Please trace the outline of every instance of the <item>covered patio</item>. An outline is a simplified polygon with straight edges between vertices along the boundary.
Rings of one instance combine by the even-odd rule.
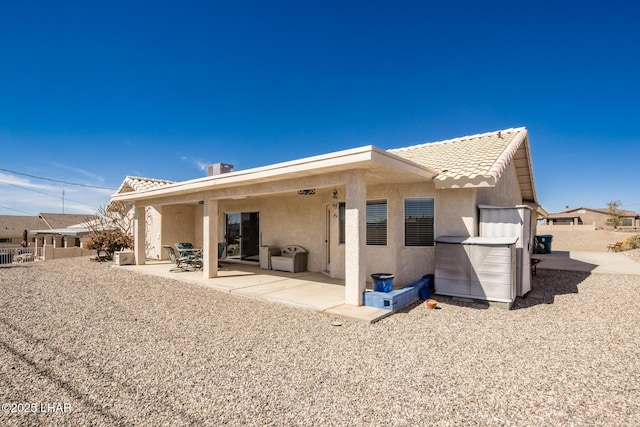
[[[143,265],[115,266],[142,274],[163,277],[201,286],[243,297],[277,303],[363,322],[372,323],[394,313],[390,310],[372,307],[349,305],[345,303],[345,284],[343,279],[333,279],[322,273],[311,272],[291,273],[261,269],[256,265],[233,263],[225,263],[218,270],[218,275],[212,279],[204,277],[201,270],[170,272],[171,267],[175,265],[168,261],[151,261]]]
[[[242,171],[224,173],[178,183],[155,183],[123,186],[111,200],[135,205],[134,235],[136,243],[135,256],[136,264],[141,267],[153,259],[149,252],[151,247],[160,259],[165,258],[158,250],[159,245],[174,245],[178,242],[189,242],[202,251],[203,257],[200,278],[208,283],[220,276],[228,283],[226,272],[217,270],[218,244],[226,243],[226,257],[256,263],[259,247],[270,246],[281,248],[290,245],[300,246],[308,252],[308,271],[326,273],[325,279],[340,279],[340,302],[321,309],[327,309],[344,304],[357,307],[363,305],[363,294],[369,274],[381,271],[393,271],[399,284],[410,283],[429,271],[423,271],[424,260],[433,257],[433,247],[418,248],[404,247],[402,222],[394,220],[387,239],[387,217],[401,216],[404,197],[407,193],[415,197],[434,197],[432,178],[437,174],[432,170],[372,146],[359,148]],[[384,241],[374,246],[367,246],[367,204],[370,200],[383,202],[384,212],[377,220],[384,229]],[[267,270],[255,274],[257,279],[280,274]],[[264,298],[276,298],[282,290],[265,293]],[[157,212],[158,220],[149,221],[149,210]],[[256,289],[245,289],[236,293],[251,293]],[[286,293],[291,299],[294,287]],[[230,219],[236,216],[241,219],[232,223]],[[239,229],[232,228],[232,224],[241,224]],[[242,248],[251,248],[246,254]],[[387,203],[393,205],[388,212]]]

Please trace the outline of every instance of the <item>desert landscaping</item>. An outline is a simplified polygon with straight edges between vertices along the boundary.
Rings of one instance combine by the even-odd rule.
[[[538,235],[548,234],[552,235],[552,249],[555,251],[576,251],[599,252],[607,252],[609,246],[622,241],[632,236],[640,234],[640,230],[605,230],[607,229],[596,230],[589,226],[578,227],[572,230],[562,226],[552,226],[538,225],[537,232]],[[620,252],[640,262],[640,249]]]
[[[1,425],[348,425],[640,425],[640,313],[635,302],[640,301],[640,276],[625,274],[594,274],[540,269],[532,279],[532,292],[524,298],[517,298],[512,311],[438,296],[438,310],[428,310],[423,302],[414,304],[374,324],[365,324],[277,304],[247,299],[175,280],[149,276],[82,258],[8,265],[0,268],[0,285],[3,291],[0,313],[0,399],[4,404],[0,419]],[[552,242],[560,250],[582,249],[618,240],[618,233],[598,231],[574,238],[559,232]]]

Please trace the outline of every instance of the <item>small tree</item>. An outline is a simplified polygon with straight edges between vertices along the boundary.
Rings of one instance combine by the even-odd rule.
[[[622,213],[620,209],[621,203],[620,201],[611,201],[606,205],[608,206],[609,218],[607,219],[607,223],[612,226],[615,230],[621,225],[622,221]]]
[[[95,219],[87,220],[86,224],[91,232],[89,241],[87,243],[87,248],[97,250],[98,254],[104,250],[107,259],[112,259],[115,252],[124,249],[131,249],[135,246],[132,233],[133,225],[133,216],[131,206],[118,202],[112,202],[106,207],[99,207],[97,214]]]

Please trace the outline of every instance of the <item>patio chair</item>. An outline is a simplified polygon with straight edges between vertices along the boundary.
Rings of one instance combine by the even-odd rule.
[[[307,270],[307,261],[308,251],[301,246],[293,245],[288,245],[282,249],[280,256],[271,256],[271,264],[272,270],[276,270],[285,271],[293,273],[305,271]]]
[[[185,258],[187,259],[186,263],[191,265],[197,269],[199,269],[203,267],[202,250],[200,249],[195,249],[191,243],[176,243],[176,247],[178,250],[180,258]]]
[[[220,261],[225,258],[223,258],[223,254],[224,255],[226,259],[226,251],[225,253],[226,246],[226,242],[219,242],[218,245],[218,268],[221,268]]]
[[[193,245],[190,243],[186,242],[184,243],[176,243],[175,245],[178,250],[180,256],[190,256],[193,251]]]
[[[162,245],[165,251],[172,263],[177,265],[171,269],[170,272],[185,271],[189,269],[190,265],[186,262],[189,260],[185,257],[181,257],[177,255],[175,251],[171,246],[167,245]]]

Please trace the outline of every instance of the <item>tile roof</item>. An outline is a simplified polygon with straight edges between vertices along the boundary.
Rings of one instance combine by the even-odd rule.
[[[508,165],[515,160],[517,171],[524,200],[535,202],[536,198],[529,153],[527,129],[521,127],[441,141],[388,150],[394,154],[437,171],[438,175],[434,179],[437,188],[491,187],[495,185]]]
[[[64,228],[75,225],[84,223],[89,219],[95,218],[95,215],[73,214],[42,213],[37,216],[24,216],[0,215],[0,237],[11,237],[22,236],[23,230],[41,230],[57,228]]]
[[[155,189],[163,187],[174,183],[173,181],[158,179],[138,177],[131,176],[127,176],[119,188],[116,193],[117,194],[125,193],[135,191],[142,191]]]
[[[13,237],[22,236],[23,230],[29,230],[37,228],[46,228],[46,224],[37,216],[28,216],[6,215],[0,215],[0,237]]]
[[[387,152],[405,159],[437,173],[433,179],[437,188],[494,187],[507,167],[514,163],[523,201],[537,203],[530,156],[527,129],[521,127],[424,144],[401,148],[387,150]],[[161,189],[175,183],[171,181],[139,177],[127,176],[118,190],[115,196],[133,192],[147,192]],[[190,181],[195,186],[207,184],[202,180]],[[175,193],[185,189],[175,187]],[[123,199],[134,200],[126,195]]]
[[[95,215],[79,214],[67,214],[45,213],[40,213],[39,216],[41,218],[46,222],[47,226],[45,227],[39,227],[44,229],[49,228],[65,228],[70,226],[84,223],[89,220],[95,218]]]

